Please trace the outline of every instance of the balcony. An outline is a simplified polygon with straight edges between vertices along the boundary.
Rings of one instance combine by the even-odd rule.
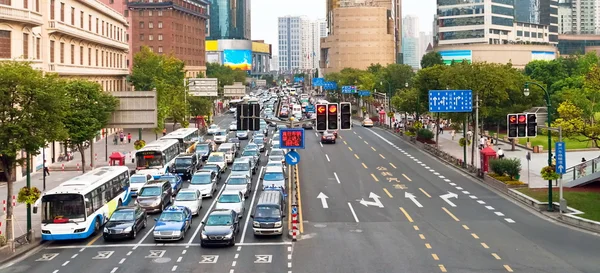
[[[24,9],[17,8],[9,6],[2,5],[0,8],[0,21],[8,21],[18,23],[23,23],[30,26],[35,27],[43,25],[43,19],[40,13]]]
[[[90,42],[110,47],[127,51],[130,49],[128,43],[119,41],[102,36],[90,31],[85,30],[57,20],[50,20],[48,27],[48,33],[58,33]]]
[[[60,75],[79,76],[125,76],[129,74],[128,68],[116,68],[94,67],[77,65],[63,64],[54,64],[49,64],[47,72],[56,73]]]

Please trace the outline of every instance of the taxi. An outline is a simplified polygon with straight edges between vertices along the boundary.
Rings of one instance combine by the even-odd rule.
[[[185,238],[185,234],[190,228],[192,224],[192,213],[189,208],[182,206],[170,206],[161,213],[160,218],[155,218],[156,223],[153,232],[154,241],[175,240],[181,240]]]
[[[215,153],[211,153],[211,154],[207,160],[206,164],[214,164],[219,166],[222,171],[224,171],[227,167],[226,157],[224,153],[222,152],[213,152]]]
[[[362,126],[365,127],[373,127],[373,121],[371,119],[367,118],[365,118],[362,122]]]

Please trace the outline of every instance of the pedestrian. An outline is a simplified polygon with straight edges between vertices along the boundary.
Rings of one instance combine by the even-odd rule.
[[[579,166],[579,177],[582,177],[586,175],[586,169],[587,165],[586,162],[585,164],[586,160],[585,158],[582,158],[581,162],[582,162]]]
[[[45,164],[47,164],[45,159],[44,161],[44,169],[43,169],[45,176],[50,176],[49,167]]]
[[[132,136],[131,133],[128,133],[127,135],[128,143],[131,143]]]
[[[455,132],[456,134],[455,130],[452,130],[451,133],[451,137],[454,142],[455,139]]]
[[[124,143],[124,139],[125,135],[124,135],[123,131],[120,131],[119,135],[120,141],[121,145],[122,144]]]
[[[504,153],[502,149],[503,148],[499,148],[497,152],[497,154],[499,159],[503,159],[504,157]]]
[[[474,140],[473,139],[472,137],[473,135],[473,134],[471,130],[469,130],[466,135],[467,135],[467,139],[470,141]]]
[[[483,136],[480,138],[479,149],[481,149],[485,148],[485,146],[487,142],[486,138]]]
[[[118,138],[118,133],[116,133],[115,132],[113,141],[114,145],[117,145],[118,144],[118,140],[119,136]]]
[[[167,129],[165,128],[163,128],[162,132],[163,136],[166,136],[167,132]]]

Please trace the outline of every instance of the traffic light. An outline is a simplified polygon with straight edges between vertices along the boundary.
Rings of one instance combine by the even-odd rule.
[[[340,111],[341,115],[340,120],[341,120],[340,129],[343,130],[350,130],[351,128],[351,114],[352,116],[351,109],[351,104],[348,102],[341,102],[340,105]]]
[[[236,107],[236,123],[237,127],[236,130],[243,130],[242,127],[242,114],[241,116],[242,110],[242,104],[238,104]]]
[[[518,123],[516,114],[509,114],[507,115],[508,133],[508,137],[511,138],[516,138],[518,134],[517,135],[518,130],[517,125]]]
[[[249,106],[248,121],[248,126],[249,126],[248,130],[252,131],[256,131],[260,130],[260,105],[258,104],[250,104]]]
[[[317,104],[316,107],[317,116],[316,119],[317,131],[323,131],[327,130],[327,105],[325,104]]]
[[[336,103],[334,104],[328,104],[327,107],[327,129],[330,130],[337,130],[339,129],[338,120],[338,104]]]
[[[527,135],[527,116],[524,114],[518,114],[518,126],[517,124],[518,132],[518,137],[526,137]]]
[[[534,113],[528,113],[527,116],[527,137],[536,137],[537,135],[537,115]]]
[[[249,121],[247,117],[249,116],[249,109],[248,104],[238,104],[236,110],[236,111],[237,130],[248,130],[249,125]]]

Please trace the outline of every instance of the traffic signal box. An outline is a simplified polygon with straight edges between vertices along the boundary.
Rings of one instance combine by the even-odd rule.
[[[527,116],[527,137],[536,137],[537,135],[537,115],[535,114],[528,113]]]
[[[518,114],[518,126],[517,124],[518,130],[518,137],[526,137],[527,122],[527,118],[525,114]]]
[[[537,135],[537,118],[536,114],[528,113],[527,114],[523,113],[523,114],[507,114],[508,134],[508,138],[513,138],[536,137]]]
[[[350,130],[351,128],[351,114],[352,116],[351,109],[351,104],[348,102],[341,102],[340,105],[340,114],[341,112],[340,121],[341,121],[340,128],[342,130]]]
[[[317,131],[323,131],[327,130],[327,105],[325,104],[317,104],[316,107],[316,111],[317,115],[316,120]]]
[[[518,123],[516,114],[510,114],[507,116],[508,122],[507,120],[508,128],[508,137],[511,138],[516,138],[518,134],[518,130],[517,125]]]
[[[338,118],[338,105],[339,104],[336,103],[332,104],[328,104],[327,107],[327,129],[330,130],[337,130],[339,129]]]
[[[246,130],[255,131],[260,130],[260,104],[238,104],[236,110],[236,114],[237,130]]]
[[[260,129],[260,105],[258,104],[252,104],[248,106],[250,106],[249,113],[250,119],[248,123],[249,125],[249,130],[252,131],[259,131]]]

